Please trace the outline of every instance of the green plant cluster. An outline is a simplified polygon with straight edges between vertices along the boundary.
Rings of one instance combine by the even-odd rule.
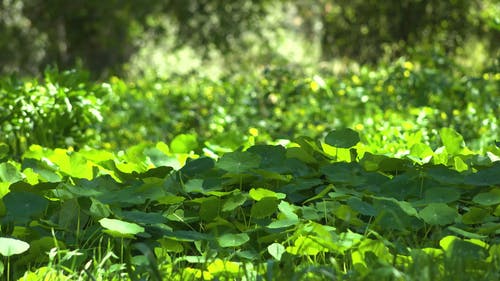
[[[313,137],[323,137],[323,132],[344,126],[355,128],[366,136],[366,140],[385,151],[387,143],[409,143],[413,137],[436,146],[439,142],[435,128],[452,127],[459,131],[473,148],[482,147],[499,138],[498,130],[500,75],[499,71],[491,70],[479,76],[466,75],[443,57],[436,56],[431,62],[417,63],[403,59],[377,68],[363,67],[358,71],[349,71],[338,76],[330,73],[307,75],[293,68],[269,68],[252,76],[243,77],[235,75],[217,80],[201,79],[195,75],[175,77],[165,80],[145,80],[135,83],[127,83],[117,78],[110,79],[115,97],[106,126],[105,138],[111,143],[123,148],[138,140],[158,141],[172,138],[181,133],[196,133],[201,139],[214,141],[234,149],[242,142],[250,129],[257,129],[261,140],[293,138],[302,135]]]
[[[102,121],[103,117],[101,113],[102,105],[102,99],[109,93],[109,88],[89,81],[87,73],[82,71],[61,71],[46,69],[42,83],[35,79],[24,81],[13,76],[0,78],[0,141],[6,144],[13,155],[19,155],[32,144],[37,144],[48,147],[80,146],[96,138],[95,133],[98,123]]]
[[[444,128],[439,131],[442,146],[434,151],[423,143],[414,144],[410,154],[400,159],[368,152],[356,131],[346,128],[329,132],[323,142],[302,136],[287,145],[249,144],[245,148],[210,157],[194,153],[198,145],[193,135],[180,135],[169,144],[137,145],[119,153],[90,149],[75,151],[31,146],[20,162],[9,160],[0,163],[0,210],[1,232],[0,254],[4,257],[0,271],[4,276],[34,281],[42,277],[103,280],[236,280],[498,280],[500,276],[500,183],[499,146],[490,147],[485,155],[475,154],[465,147],[461,136],[454,129]]]

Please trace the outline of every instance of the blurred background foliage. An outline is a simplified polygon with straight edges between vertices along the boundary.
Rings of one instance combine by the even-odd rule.
[[[171,140],[178,134],[193,133],[213,149],[236,148],[249,139],[265,141],[302,135],[318,137],[335,128],[349,126],[364,133],[366,143],[381,151],[400,152],[421,141],[437,147],[440,142],[437,132],[440,127],[453,127],[476,149],[499,139],[498,121],[500,98],[500,0],[390,0],[386,1],[364,0],[237,0],[233,1],[213,0],[74,0],[0,0],[0,101],[1,142],[7,143],[13,153],[19,155],[32,143],[50,147],[91,145],[118,149],[143,141]]]
[[[93,75],[101,78],[110,75],[167,75],[194,70],[212,75],[225,74],[272,63],[318,66],[334,60],[372,64],[414,54],[436,52],[445,54],[476,70],[489,65],[498,58],[500,38],[500,5],[498,0],[456,0],[450,1],[428,0],[304,0],[298,1],[276,0],[237,0],[233,1],[213,0],[112,0],[108,1],[86,0],[67,1],[55,0],[0,0],[0,73],[38,74],[50,63],[65,69],[77,65],[90,70]]]

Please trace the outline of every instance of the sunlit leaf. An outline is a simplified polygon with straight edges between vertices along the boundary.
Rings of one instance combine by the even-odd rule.
[[[24,241],[12,238],[10,238],[0,237],[0,254],[3,256],[8,257],[13,255],[17,255],[23,253],[29,249],[30,245]]]
[[[101,226],[108,230],[112,232],[108,232],[113,236],[121,237],[123,236],[127,237],[131,235],[135,235],[139,233],[143,232],[146,230],[144,228],[134,223],[131,223],[120,220],[114,219],[104,218],[98,221],[100,222]]]
[[[224,234],[216,238],[220,246],[224,248],[229,247],[236,247],[240,246],[244,244],[250,240],[249,236],[245,233],[231,234],[227,233],[229,234]]]

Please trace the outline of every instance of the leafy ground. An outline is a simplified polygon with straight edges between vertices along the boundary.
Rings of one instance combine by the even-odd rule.
[[[323,140],[300,137],[290,142],[254,144],[258,131],[253,131],[253,138],[239,149],[220,154],[207,147],[199,150],[195,135],[179,135],[171,143],[141,144],[119,153],[93,149],[50,149],[32,145],[17,162],[9,158],[6,145],[0,145],[0,210],[1,228],[0,253],[3,257],[0,272],[6,280],[420,280],[500,280],[500,148],[495,145],[484,148],[484,154],[468,150],[460,134],[445,127],[439,131],[440,147],[433,149],[423,142],[411,144],[406,153],[397,158],[374,152],[355,131],[348,129],[330,131]]]

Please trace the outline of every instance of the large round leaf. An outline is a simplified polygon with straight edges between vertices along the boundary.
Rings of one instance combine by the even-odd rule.
[[[228,233],[229,234],[224,234],[216,238],[218,242],[221,247],[237,247],[242,245],[249,241],[249,236],[245,233],[232,234]]]
[[[444,225],[453,223],[455,219],[458,215],[456,209],[450,207],[446,204],[442,203],[431,203],[426,207],[422,210],[421,210],[419,214],[422,219],[427,223],[433,225]]]
[[[170,145],[171,151],[175,153],[190,153],[190,151],[194,150],[198,147],[198,143],[195,135],[189,134],[180,134],[175,137],[172,141]]]
[[[360,140],[359,134],[355,131],[351,129],[347,128],[344,129],[336,130],[335,130],[329,133],[328,134],[325,139],[325,142],[329,145],[339,148],[349,148],[357,144]]]
[[[237,174],[242,173],[251,169],[258,168],[260,164],[261,160],[260,156],[256,154],[248,152],[240,152],[236,151],[238,152],[225,153],[217,163],[216,166],[229,172]]]
[[[30,246],[29,244],[23,241],[11,238],[8,238],[0,237],[0,254],[3,256],[8,257],[14,255],[20,254],[28,250]]]
[[[146,230],[142,227],[134,223],[131,223],[115,219],[112,219],[104,218],[98,221],[100,222],[101,226],[107,229],[107,233],[115,237],[129,237],[134,235],[145,231]]]
[[[485,206],[489,206],[493,205],[498,204],[500,203],[500,188],[496,188],[488,192],[482,193],[477,194],[473,199],[473,202]]]
[[[7,210],[7,215],[13,220],[17,222],[24,222],[28,221],[32,218],[40,215],[44,212],[48,205],[48,200],[41,196],[37,194],[28,192],[19,192],[11,192],[6,195],[2,198],[4,203]]]

